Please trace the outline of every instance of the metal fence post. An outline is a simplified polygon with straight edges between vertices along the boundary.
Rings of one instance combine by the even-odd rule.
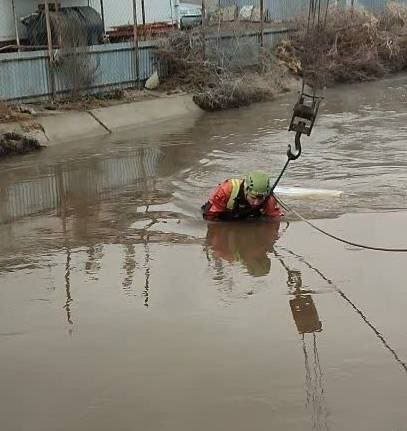
[[[142,19],[142,23],[143,27],[142,28],[143,40],[145,41],[147,37],[146,32],[146,19],[145,8],[145,4],[144,0],[141,0],[141,5]]]
[[[174,0],[174,6],[175,18],[178,30],[180,27],[180,13],[179,8],[180,10],[180,4],[179,0]]]
[[[202,13],[201,11],[202,17],[202,25],[205,27],[207,24],[207,4],[206,0],[202,0]]]
[[[145,4],[144,0],[141,0],[141,4],[142,18],[142,23],[144,27],[146,23],[145,10]]]
[[[17,47],[18,53],[20,50],[20,41],[18,29],[18,24],[16,11],[15,6],[15,0],[11,0],[12,6],[12,11],[13,13],[15,30]]]
[[[104,5],[104,4],[103,0],[100,0],[100,4],[101,16],[103,25],[104,37],[106,32],[105,22]]]
[[[202,18],[202,29],[203,43],[203,47],[202,51],[203,59],[204,61],[206,58],[206,28],[208,24],[207,9],[207,4],[206,0],[202,0],[202,8],[201,12]]]
[[[47,36],[48,54],[48,58],[49,78],[50,92],[54,99],[56,95],[55,86],[54,74],[53,63],[53,50],[52,37],[50,19],[49,9],[49,5],[48,0],[45,0],[45,5],[44,3],[45,9],[46,22]]]
[[[137,18],[137,6],[136,1],[138,0],[133,0],[133,17],[134,21],[133,26],[133,30],[134,52],[133,60],[135,76],[135,80],[137,83],[137,85],[140,89],[140,84],[139,63],[139,46],[138,39]]]
[[[264,0],[260,0],[260,46],[263,47],[264,47]]]

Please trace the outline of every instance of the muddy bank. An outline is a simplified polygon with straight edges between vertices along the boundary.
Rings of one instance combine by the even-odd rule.
[[[26,135],[13,132],[9,132],[0,134],[0,158],[13,155],[30,153],[31,152],[40,150],[42,146],[39,140],[33,137]]]

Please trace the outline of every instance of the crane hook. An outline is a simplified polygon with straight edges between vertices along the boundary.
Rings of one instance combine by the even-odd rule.
[[[296,153],[293,153],[292,151],[291,144],[288,145],[287,156],[289,160],[295,160],[299,158],[301,154],[302,150],[300,139],[302,133],[299,131],[297,131],[295,137],[295,147]]]

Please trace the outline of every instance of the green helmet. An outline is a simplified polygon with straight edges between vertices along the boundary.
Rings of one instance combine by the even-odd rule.
[[[245,186],[245,191],[255,195],[262,195],[264,196],[270,193],[271,189],[270,180],[268,175],[263,171],[257,170],[248,173],[244,178]]]

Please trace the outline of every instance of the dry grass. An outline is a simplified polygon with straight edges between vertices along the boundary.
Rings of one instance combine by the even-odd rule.
[[[275,57],[264,51],[260,56],[260,64],[255,66],[251,65],[245,65],[245,54],[254,55],[250,47],[240,46],[240,36],[236,34],[232,44],[233,49],[232,54],[215,42],[209,47],[202,31],[198,29],[190,32],[181,32],[175,33],[163,43],[158,53],[160,59],[165,61],[168,66],[170,79],[164,84],[167,89],[176,87],[193,93],[195,103],[203,109],[209,111],[214,111],[248,105],[252,103],[271,99],[277,93],[285,88],[281,67],[274,67]],[[234,54],[239,53],[240,57]]]
[[[23,121],[27,120],[31,118],[31,115],[27,113],[23,113],[20,111],[18,106],[11,105],[0,101],[0,122],[8,122]]]
[[[280,43],[276,49],[276,54],[287,66],[293,72],[303,75],[307,84],[316,88],[333,85],[334,83],[372,80],[381,77],[387,73],[400,71],[407,67],[407,8],[396,3],[389,3],[385,10],[378,15],[362,10],[347,10],[331,8],[327,16],[326,25],[321,28],[316,27],[307,32],[306,18],[296,22],[297,30],[290,38]]]

